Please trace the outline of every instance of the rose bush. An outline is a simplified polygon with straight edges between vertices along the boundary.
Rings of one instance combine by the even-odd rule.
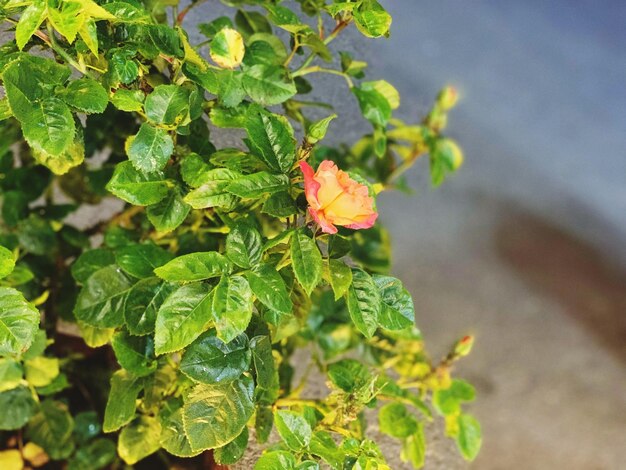
[[[179,3],[175,0],[0,0],[0,19],[6,30],[0,49],[0,469],[54,465],[69,469],[138,468],[206,468],[238,462],[252,438],[268,447],[256,464],[256,469],[390,468],[378,445],[366,434],[366,409],[377,410],[379,430],[397,439],[402,459],[417,468],[424,464],[426,441],[423,427],[438,413],[465,458],[474,459],[481,445],[480,425],[462,406],[475,398],[473,386],[450,375],[456,361],[469,353],[474,338],[463,337],[440,362],[430,360],[416,326],[412,298],[399,279],[390,276],[390,238],[378,219],[375,198],[383,191],[408,189],[402,175],[421,157],[429,159],[431,182],[437,186],[463,162],[460,147],[442,133],[457,96],[452,88],[444,89],[420,124],[406,124],[392,115],[401,102],[397,90],[385,80],[365,80],[366,63],[334,48],[333,40],[352,24],[367,38],[388,36],[392,18],[376,0],[331,1],[223,0],[233,14],[221,17],[205,4],[206,22],[185,27],[187,13],[205,2]],[[330,148],[322,143],[335,118],[328,105],[307,97],[318,73],[341,77],[371,130],[359,141]],[[326,380],[329,393],[311,396],[307,380]]]

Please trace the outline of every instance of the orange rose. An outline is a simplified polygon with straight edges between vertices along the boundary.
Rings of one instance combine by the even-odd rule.
[[[374,208],[374,199],[370,197],[367,186],[359,183],[350,178],[346,172],[342,171],[331,161],[325,160],[319,166],[316,173],[306,161],[299,162],[304,176],[304,186],[306,198],[309,204],[309,212],[325,233],[333,234],[337,232],[335,225],[343,226],[353,229],[365,229],[373,226],[378,215]]]

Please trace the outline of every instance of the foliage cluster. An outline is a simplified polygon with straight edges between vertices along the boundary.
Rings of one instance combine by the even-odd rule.
[[[366,417],[378,412],[379,430],[401,441],[403,459],[421,468],[425,453],[424,424],[440,414],[465,459],[474,459],[480,446],[480,425],[460,407],[475,396],[471,384],[449,377],[454,361],[470,352],[472,338],[461,339],[441,363],[430,360],[414,322],[413,301],[401,281],[389,275],[389,235],[380,223],[367,230],[340,229],[336,235],[321,233],[308,215],[298,163],[307,160],[314,168],[323,160],[332,160],[375,193],[407,187],[402,176],[420,157],[429,158],[432,184],[438,185],[462,163],[457,144],[442,134],[457,94],[445,88],[420,124],[406,124],[392,115],[401,102],[397,90],[385,80],[365,80],[366,64],[330,45],[342,31],[354,25],[366,38],[388,36],[392,18],[376,0],[222,0],[233,12],[193,26],[205,39],[193,44],[184,26],[187,13],[205,0],[179,5],[178,0],[0,0],[0,20],[8,31],[0,45],[0,373],[0,468],[40,467],[50,460],[64,462],[68,469],[94,470],[146,462],[147,468],[170,465],[204,468],[211,461],[226,465],[238,462],[253,438],[269,447],[256,464],[255,469],[389,469],[380,448],[366,435]],[[321,142],[335,117],[330,106],[308,98],[315,74],[337,74],[357,102],[370,132],[353,145],[330,148]],[[72,221],[113,195],[125,202],[122,211],[81,231]],[[330,392],[324,396],[308,396],[307,378],[324,375]],[[234,146],[216,148],[221,133],[237,137]],[[202,7],[210,16],[213,0]]]

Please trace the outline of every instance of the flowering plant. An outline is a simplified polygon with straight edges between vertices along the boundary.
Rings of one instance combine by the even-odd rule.
[[[444,89],[420,125],[406,124],[391,115],[399,105],[399,93],[385,80],[364,81],[366,65],[330,43],[352,24],[366,37],[388,36],[392,18],[376,0],[298,0],[299,10],[278,0],[222,0],[233,15],[216,17],[206,4],[207,22],[184,28],[186,15],[205,1],[178,4],[177,0],[0,0],[0,21],[8,28],[0,43],[0,417],[0,469],[39,467],[52,459],[71,469],[117,468],[142,462],[148,468],[200,468],[237,463],[253,440],[268,447],[255,464],[255,469],[389,469],[382,451],[366,432],[365,420],[377,412],[379,431],[398,439],[402,459],[417,468],[423,466],[426,443],[424,427],[437,412],[465,458],[474,459],[481,445],[480,426],[460,405],[475,398],[471,384],[449,376],[454,362],[469,353],[473,338],[463,337],[441,362],[430,361],[415,323],[413,301],[401,281],[389,275],[390,237],[379,222],[375,199],[381,191],[406,188],[402,174],[426,154],[434,186],[463,161],[459,147],[442,133],[457,96],[453,88]],[[318,73],[342,76],[372,131],[351,146],[327,147],[322,142],[335,117],[324,103],[305,99],[312,88],[311,77]],[[309,395],[308,381],[327,381],[327,393]],[[225,147],[223,135],[241,139]]]

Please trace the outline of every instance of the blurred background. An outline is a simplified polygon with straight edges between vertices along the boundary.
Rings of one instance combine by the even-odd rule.
[[[380,214],[391,230],[395,247],[394,270],[414,295],[418,322],[435,357],[444,353],[459,335],[472,332],[477,338],[476,348],[456,372],[476,385],[479,399],[469,409],[483,422],[483,450],[470,469],[624,469],[626,452],[626,156],[626,2],[603,0],[524,0],[440,0],[436,1],[392,0],[381,1],[393,16],[392,35],[388,40],[364,41],[355,34],[344,39],[344,46],[364,45],[361,51],[370,63],[368,79],[387,78],[402,93],[401,118],[414,121],[424,114],[439,88],[448,83],[459,88],[462,99],[450,116],[448,134],[459,141],[465,152],[466,164],[437,191],[428,187],[426,160],[413,169],[411,176],[416,195],[388,194],[381,197]],[[436,468],[468,468],[460,462]]]

